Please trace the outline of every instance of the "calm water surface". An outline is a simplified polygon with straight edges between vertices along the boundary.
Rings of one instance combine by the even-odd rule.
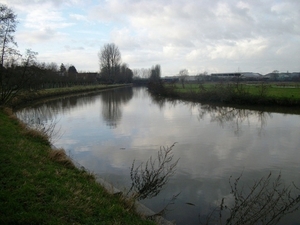
[[[175,174],[162,192],[156,198],[142,202],[158,213],[169,201],[173,196],[179,194],[174,204],[169,206],[166,218],[170,220],[176,220],[176,224],[200,224],[210,211],[220,204],[222,197],[230,198],[229,176],[237,177],[242,174],[241,185],[246,188],[263,176],[267,176],[271,172],[276,176],[281,172],[283,179],[286,184],[294,182],[300,186],[300,148],[300,116],[293,114],[270,113],[266,112],[187,103],[178,101],[174,102],[153,99],[144,88],[123,88],[85,96],[64,98],[21,110],[17,114],[20,118],[44,123],[57,122],[56,128],[61,134],[52,140],[55,146],[64,148],[73,159],[89,170],[121,189],[130,187],[130,168],[134,159],[138,162],[146,161],[150,156],[155,156],[161,146],[170,146],[176,142],[174,149],[174,159],[180,159]],[[300,224],[297,213],[282,221],[282,224]]]

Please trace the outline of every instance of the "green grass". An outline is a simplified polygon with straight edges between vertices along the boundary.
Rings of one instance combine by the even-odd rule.
[[[89,91],[102,90],[110,88],[120,87],[121,86],[125,86],[123,85],[118,84],[114,85],[104,85],[99,84],[99,85],[81,86],[76,86],[61,88],[55,88],[47,89],[43,89],[38,92],[41,94],[49,94],[49,95],[53,94],[57,94],[74,93],[84,91],[84,92]]]
[[[266,86],[267,90],[266,95],[272,97],[292,97],[300,99],[300,88],[299,84],[295,84],[287,85],[282,86],[273,84],[268,84],[264,86]],[[179,92],[190,92],[191,90],[196,91],[200,91],[199,85],[197,84],[185,84],[185,89],[184,87],[183,89],[181,84],[177,84],[175,89]],[[250,93],[254,95],[259,95],[259,89],[261,86],[260,84],[256,84],[252,85],[242,84],[245,89]],[[206,90],[211,90],[213,89],[220,84],[216,83],[216,84],[210,83],[203,84],[203,86]]]
[[[257,104],[280,105],[287,106],[300,105],[300,83],[282,83],[268,83],[270,84],[262,83],[257,83],[253,84],[241,83],[239,84],[239,88],[237,88],[237,84],[232,82],[233,83],[205,83],[200,86],[197,84],[185,84],[184,89],[181,84],[176,84],[173,88],[171,92],[175,96],[181,97],[193,100],[199,100],[212,99],[215,101],[225,102],[230,103],[231,101],[246,104]],[[262,93],[262,87],[265,90]],[[167,87],[171,87],[168,84]]]
[[[293,85],[291,86],[279,86],[271,84],[267,85],[265,85],[266,91],[266,96],[264,97],[281,98],[291,98],[300,99],[300,87],[298,86]],[[250,94],[255,95],[260,95],[261,85],[257,84],[258,85],[244,85],[245,90]]]
[[[286,98],[291,98],[300,99],[300,88],[298,87],[294,87],[288,88],[282,87],[270,86],[267,91],[267,96],[273,97]]]
[[[28,131],[17,119],[0,109],[0,190],[0,224],[154,224],[150,221],[147,221],[143,219],[132,210],[128,209],[126,202],[119,197],[108,194],[101,185],[96,182],[94,176],[84,171],[77,169],[65,160],[58,160],[61,151],[56,151],[57,155],[50,147],[46,138],[33,131]]]

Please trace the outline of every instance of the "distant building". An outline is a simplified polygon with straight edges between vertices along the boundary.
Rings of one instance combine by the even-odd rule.
[[[168,83],[174,83],[179,81],[179,78],[176,76],[165,76],[167,77],[163,77],[162,80],[163,82]]]
[[[167,76],[162,78],[163,81],[168,83],[169,82],[179,82],[181,78],[181,76],[177,76],[179,75],[175,76]],[[187,82],[195,82],[199,80],[198,76],[192,76],[188,75],[184,77],[184,81]]]
[[[300,79],[300,72],[295,72],[291,73],[287,72],[283,73],[277,72],[271,72],[273,73],[269,73],[264,76],[266,78],[270,80],[279,81],[299,81]]]
[[[198,80],[198,76],[186,76],[185,79],[186,82],[196,82]]]
[[[262,75],[258,73],[248,72],[236,72],[234,73],[215,73],[211,74],[212,79],[213,78],[226,79],[234,79],[238,78],[246,80],[254,80],[261,79],[262,77]]]
[[[215,78],[228,79],[241,77],[241,73],[214,73],[210,75],[212,76],[210,77]]]
[[[258,73],[248,72],[242,72],[241,74],[241,78],[246,79],[261,79],[263,76],[262,75]]]

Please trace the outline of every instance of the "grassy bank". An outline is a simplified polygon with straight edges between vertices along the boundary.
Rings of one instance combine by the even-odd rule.
[[[72,163],[66,157],[63,151],[51,149],[47,138],[34,131],[26,129],[8,110],[0,109],[0,179],[1,183],[0,188],[0,224],[153,224],[152,222],[144,220],[132,211],[128,209],[127,204],[120,197],[109,195],[99,184],[95,182],[95,177],[86,172],[75,168]]]
[[[225,82],[223,83],[215,83],[193,84],[186,84],[183,86],[179,84],[173,85],[165,84],[154,87],[154,93],[166,97],[179,98],[192,101],[210,103],[217,103],[249,105],[280,106],[300,106],[300,83],[290,83],[286,84],[280,83],[233,83]]]
[[[76,86],[60,88],[43,89],[38,91],[32,92],[27,92],[22,94],[15,98],[10,102],[9,106],[14,107],[19,107],[23,105],[27,105],[37,101],[39,100],[43,100],[47,98],[50,98],[62,96],[74,94],[86,93],[102,91],[104,90],[122,87],[130,86],[130,84],[121,84],[107,85],[103,85],[99,84],[101,85],[81,86]]]

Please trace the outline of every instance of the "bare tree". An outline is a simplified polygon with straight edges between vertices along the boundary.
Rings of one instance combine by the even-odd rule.
[[[34,66],[37,53],[30,50],[26,50],[26,55],[22,58],[20,64],[18,60],[11,59],[9,63],[7,62],[6,66],[2,68],[2,73],[1,71],[2,78],[1,95],[0,100],[0,104],[6,104],[15,97],[26,91],[32,91],[37,87],[36,82],[38,82],[38,73],[37,75],[38,68]]]
[[[36,83],[39,79],[37,76],[39,72],[35,62],[35,58],[37,53],[27,49],[25,56],[23,58],[16,48],[17,44],[14,38],[14,34],[16,30],[17,21],[16,19],[17,15],[9,8],[5,5],[0,5],[0,71],[0,104],[6,104],[12,99],[17,96],[21,93],[25,91],[32,90],[37,87]]]
[[[62,63],[60,67],[60,74],[61,76],[65,76],[67,71],[67,70],[64,64]]]
[[[100,73],[103,79],[107,81],[113,81],[115,78],[117,74],[121,61],[121,54],[118,47],[113,43],[109,44],[107,44],[103,46],[103,47],[99,52],[98,54],[100,67]]]
[[[134,69],[133,72],[135,78],[138,79],[149,79],[149,78],[151,74],[151,69],[146,68],[143,68],[139,69]]]
[[[5,91],[3,91],[7,85],[7,81],[6,81],[9,75],[7,73],[5,68],[5,64],[9,64],[9,60],[11,64],[14,60],[11,59],[11,55],[12,56],[18,52],[12,47],[14,47],[18,46],[14,39],[14,34],[16,30],[16,26],[17,22],[16,19],[17,15],[9,8],[5,5],[0,5],[0,43],[1,47],[0,58],[0,90],[1,92],[0,103],[4,103],[6,100],[6,96]]]
[[[156,82],[160,80],[161,78],[161,69],[160,65],[156,64],[158,65],[153,66],[151,70],[151,74],[149,79],[152,81]]]
[[[5,60],[7,60],[11,54],[15,53],[17,51],[12,47],[16,47],[17,45],[16,40],[15,42],[13,33],[14,34],[16,30],[17,20],[16,21],[17,16],[12,10],[5,5],[0,5],[0,38],[1,50],[0,55],[1,53],[1,59],[0,63],[1,69],[2,70],[4,66]]]
[[[48,70],[55,72],[58,72],[59,71],[59,67],[58,66],[55,62],[52,62],[47,65]]]
[[[180,69],[179,75],[182,86],[182,88],[185,88],[185,81],[188,75],[189,74],[187,69],[182,69],[181,71]]]
[[[126,63],[123,63],[123,64],[118,67],[120,67],[119,69],[119,73],[117,77],[116,76],[116,80],[122,83],[131,83],[132,81],[133,76],[133,72],[128,66]]]

